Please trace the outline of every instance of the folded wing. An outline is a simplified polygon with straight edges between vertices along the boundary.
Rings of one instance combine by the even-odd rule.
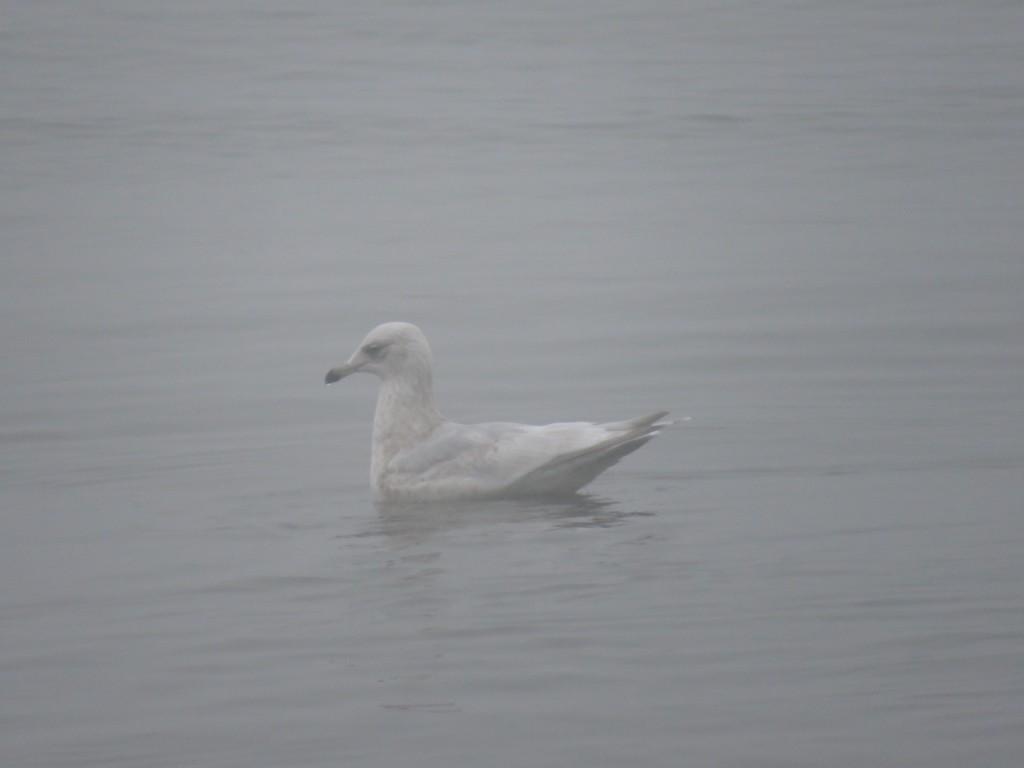
[[[431,488],[448,499],[454,496],[478,497],[484,496],[561,495],[573,493],[624,456],[640,447],[671,422],[662,420],[668,413],[663,411],[631,420],[601,424],[578,422],[533,426],[503,423],[464,425],[447,422],[439,427],[425,440],[395,456],[388,465],[388,484],[396,494],[422,495],[422,488]]]

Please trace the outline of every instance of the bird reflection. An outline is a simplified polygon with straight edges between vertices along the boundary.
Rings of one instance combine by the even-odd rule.
[[[578,494],[562,499],[515,499],[471,502],[423,503],[401,503],[375,502],[378,518],[372,530],[364,531],[364,535],[379,534],[396,541],[412,544],[445,532],[474,526],[537,523],[546,523],[554,528],[584,528],[609,527],[622,524],[631,517],[650,515],[654,513],[621,510],[617,502],[588,495]]]

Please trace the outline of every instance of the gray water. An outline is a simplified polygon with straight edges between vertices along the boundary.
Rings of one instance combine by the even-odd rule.
[[[0,18],[0,373],[0,765],[24,767],[279,766],[1015,766],[1024,750],[1024,226],[1024,6],[1005,2],[606,2],[119,3],[7,3]],[[433,341],[441,410],[456,420],[613,420],[665,408],[689,418],[600,477],[575,501],[375,508],[367,484],[375,379],[359,376],[327,389],[321,379],[378,321],[416,321]]]

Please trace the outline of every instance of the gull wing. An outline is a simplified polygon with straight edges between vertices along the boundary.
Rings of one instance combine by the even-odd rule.
[[[668,412],[659,413],[627,421],[602,424],[579,422],[533,426],[505,423],[466,425],[447,422],[438,427],[425,440],[399,453],[389,462],[387,483],[391,494],[422,497],[429,488],[429,495],[450,498],[454,496],[470,497],[571,494],[624,456],[640,447],[671,422],[660,421]]]
[[[512,495],[525,494],[558,495],[573,493],[588,483],[603,471],[646,443],[672,422],[661,420],[669,412],[663,411],[632,420],[596,425],[605,431],[607,436],[602,440],[592,445],[554,457],[517,480],[508,490]]]

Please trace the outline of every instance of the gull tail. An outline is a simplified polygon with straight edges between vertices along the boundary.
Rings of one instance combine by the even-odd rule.
[[[566,495],[574,493],[620,459],[644,445],[664,428],[678,422],[664,419],[668,412],[662,411],[650,415],[629,420],[599,424],[608,433],[608,437],[588,447],[558,456],[520,478],[509,489],[513,494],[524,492],[533,494]]]

